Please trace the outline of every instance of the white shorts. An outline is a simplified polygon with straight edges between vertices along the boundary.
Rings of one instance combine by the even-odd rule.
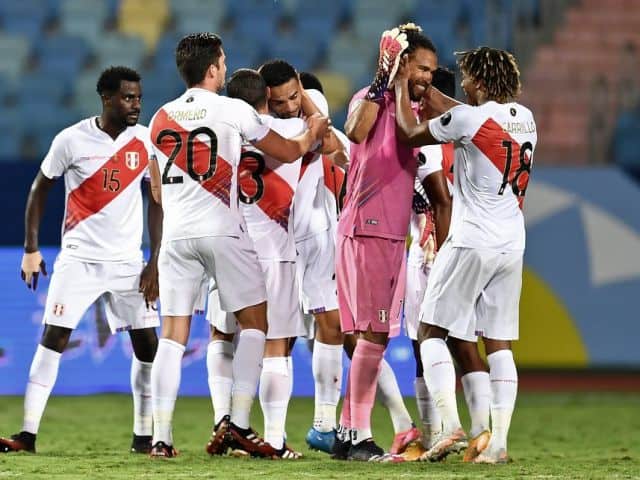
[[[479,336],[497,340],[517,340],[519,333],[519,303],[522,281],[523,252],[510,252],[502,253],[488,250],[454,247],[447,241],[440,250],[434,262],[421,308],[421,322],[438,326],[448,330],[451,337],[474,342]]]
[[[264,277],[253,244],[245,233],[239,237],[223,236],[214,236],[170,241],[162,244],[158,261],[160,294],[162,315],[179,316],[192,315],[198,303],[203,286],[203,276],[215,280],[219,292],[221,307],[226,311],[234,312],[246,307],[258,304],[266,300]]]
[[[56,260],[48,291],[43,322],[44,324],[75,329],[85,312],[100,296],[104,302],[106,316],[112,333],[123,331],[156,327],[160,324],[156,310],[146,308],[144,297],[139,291],[140,274],[145,264],[140,261],[121,263],[91,263],[70,259]]]
[[[295,262],[288,262],[268,260],[259,260],[265,275],[267,292],[267,322],[268,326],[267,339],[276,339],[303,336],[305,330],[299,305]],[[214,289],[209,294],[209,305],[207,318],[216,329],[227,334],[235,333],[237,329],[236,317],[231,313],[226,313],[220,305],[218,291]]]
[[[404,312],[404,316],[407,335],[411,340],[417,340],[417,333],[419,324],[420,308],[423,301],[431,267],[430,265],[426,266],[423,264],[413,264],[407,263],[407,279],[405,289]]]
[[[304,240],[295,243],[298,254],[296,262],[298,279],[300,287],[300,299],[304,313],[320,313],[338,309],[335,270],[335,240],[333,230],[329,229]]]

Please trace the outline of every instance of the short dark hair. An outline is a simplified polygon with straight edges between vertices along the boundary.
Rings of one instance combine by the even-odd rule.
[[[103,71],[97,81],[96,90],[100,96],[105,95],[112,95],[119,91],[121,86],[121,81],[140,82],[141,80],[141,76],[137,71],[125,66],[111,66]]]
[[[432,81],[432,85],[446,95],[453,98],[455,97],[455,86],[456,82],[454,73],[448,69],[444,67],[438,67],[433,74]]]
[[[310,89],[314,89],[319,91],[324,94],[324,90],[322,84],[316,75],[312,73],[308,72],[301,72],[299,74],[302,86],[305,90]]]
[[[297,72],[293,66],[287,62],[281,59],[276,59],[265,62],[261,65],[258,70],[263,77],[268,87],[277,87],[289,81],[297,76]]]
[[[416,49],[421,48],[432,51],[434,53],[438,53],[435,46],[430,38],[422,33],[422,28],[416,25],[410,23],[399,26],[400,31],[406,34],[408,43],[409,44],[404,53],[408,54],[412,54]]]
[[[182,38],[179,42],[177,46],[175,55],[176,59],[176,64],[181,76],[189,88],[203,81],[207,70],[211,65],[219,66],[219,60],[222,55],[222,41],[220,37],[214,33],[205,32],[190,34]]]
[[[228,97],[241,99],[256,109],[259,107],[266,105],[267,97],[266,92],[267,86],[263,77],[255,70],[242,68],[235,71],[231,76],[226,87]]]

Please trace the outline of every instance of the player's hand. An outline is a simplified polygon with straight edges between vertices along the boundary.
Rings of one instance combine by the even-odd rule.
[[[46,265],[40,252],[37,250],[34,252],[29,253],[25,252],[23,255],[21,265],[21,277],[29,289],[36,290],[38,282],[39,274],[41,273],[45,276],[47,276]]]
[[[397,28],[383,32],[379,46],[379,58],[377,71],[366,97],[369,100],[378,100],[382,98],[385,92],[391,84],[398,70],[402,54],[408,46],[407,35]]]
[[[331,122],[329,118],[318,113],[310,116],[306,119],[308,127],[314,137],[317,141],[321,141],[324,136],[328,131]]]
[[[157,261],[151,260],[143,269],[140,276],[139,290],[143,295],[147,308],[152,307],[155,303],[159,296],[158,270],[157,265]]]
[[[436,249],[435,240],[433,233],[428,236],[424,245],[422,246],[424,254],[423,261],[423,265],[430,266],[433,262],[435,258],[436,253]]]

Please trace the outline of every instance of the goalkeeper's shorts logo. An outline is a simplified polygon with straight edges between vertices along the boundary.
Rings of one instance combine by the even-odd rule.
[[[63,304],[57,303],[53,305],[53,312],[54,316],[58,316],[59,317],[63,315],[64,311],[65,308]]]
[[[388,314],[387,310],[382,309],[380,310],[379,311],[379,321],[382,323],[386,323],[388,320]]]

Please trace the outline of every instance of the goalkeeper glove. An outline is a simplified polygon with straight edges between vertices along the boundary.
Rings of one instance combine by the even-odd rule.
[[[378,67],[373,81],[366,96],[367,100],[375,101],[383,98],[384,93],[388,88],[392,82],[398,69],[400,62],[402,53],[408,46],[407,36],[397,28],[383,32],[380,41]]]

